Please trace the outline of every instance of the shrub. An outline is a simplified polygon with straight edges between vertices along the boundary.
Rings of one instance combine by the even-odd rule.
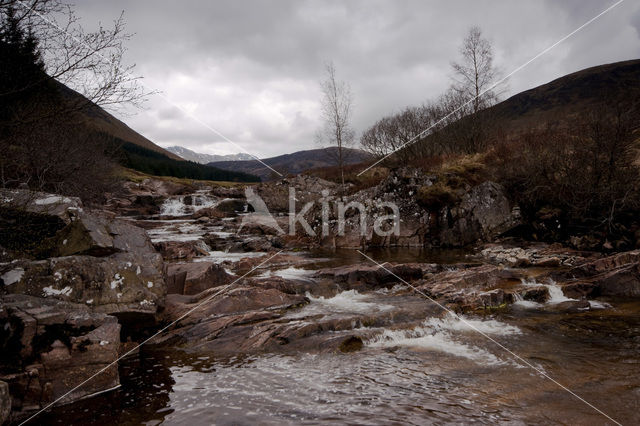
[[[450,205],[460,200],[455,190],[443,182],[438,182],[429,186],[422,186],[418,189],[417,196],[417,201],[419,205],[427,210],[433,211],[437,211],[447,205]]]

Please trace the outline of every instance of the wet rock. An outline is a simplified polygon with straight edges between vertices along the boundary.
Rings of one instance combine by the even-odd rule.
[[[339,350],[344,353],[355,352],[361,350],[363,347],[363,343],[362,339],[358,336],[349,336],[343,340],[338,347]]]
[[[484,308],[492,308],[499,307],[506,303],[512,303],[513,299],[512,295],[508,293],[505,293],[503,289],[496,289],[481,293],[478,296]]]
[[[182,317],[186,313],[193,310],[189,315],[180,321],[181,327],[154,341],[153,345],[178,345],[187,347],[226,353],[237,353],[263,350],[271,345],[277,346],[286,343],[286,339],[280,339],[271,331],[283,326],[272,323],[282,317],[282,313],[290,309],[304,305],[310,301],[302,295],[284,293],[274,288],[238,287],[219,297],[211,297],[219,290],[211,289],[194,296],[168,295],[166,313],[167,321]],[[197,310],[193,308],[202,305]]]
[[[594,275],[603,272],[607,272],[619,267],[640,262],[640,250],[635,250],[633,251],[625,252],[601,258],[572,269],[569,274],[584,276]]]
[[[577,300],[573,301],[567,301],[549,305],[545,305],[544,309],[545,311],[561,313],[575,313],[588,310],[590,309],[590,304],[588,300]]]
[[[174,283],[168,293],[172,293],[188,295],[194,295],[206,290],[212,288],[227,284],[233,280],[233,276],[229,275],[220,265],[209,262],[195,262],[191,263],[183,263],[169,264],[167,267],[167,279]]]
[[[120,340],[120,326],[115,317],[90,311],[86,305],[74,304],[52,299],[43,299],[25,295],[0,295],[0,327],[3,331],[0,335],[0,366],[3,373],[0,378],[9,384],[13,410],[20,411],[38,409],[58,398],[117,359]],[[65,397],[63,402],[70,402],[117,386],[119,382],[117,365],[113,365],[85,385]]]
[[[499,292],[487,296],[486,293],[499,287],[500,284],[510,279],[510,274],[503,274],[501,269],[493,265],[483,265],[474,267],[444,271],[433,275],[427,279],[418,282],[415,287],[428,296],[457,306],[463,309],[474,309],[486,306],[487,297],[499,297]],[[507,296],[503,294],[503,302]]]
[[[597,284],[593,283],[585,282],[575,282],[573,283],[566,284],[562,286],[563,294],[567,297],[577,299],[583,299],[592,298],[600,296],[600,289]]]
[[[9,392],[9,387],[6,382],[0,381],[0,425],[3,425],[9,421],[9,417],[11,412],[11,398]]]
[[[543,286],[538,286],[531,288],[527,288],[522,294],[524,300],[533,301],[539,303],[544,303],[550,298],[549,292],[547,287]]]
[[[301,295],[284,293],[274,288],[268,289],[245,287],[237,287],[224,293],[224,296],[216,297],[206,303],[186,319],[184,323],[196,322],[200,319],[215,316],[234,314],[266,309],[275,310],[286,309],[308,303],[308,299]],[[213,288],[193,296],[177,295],[167,295],[166,313],[167,318],[172,320],[178,318],[194,306],[216,293],[219,289]]]
[[[598,275],[590,280],[592,283],[596,284],[599,289],[599,294],[605,296],[609,296],[640,297],[640,264],[636,263],[619,267],[613,270]]]
[[[551,257],[546,257],[541,259],[537,259],[533,264],[534,266],[543,267],[557,267],[561,265],[562,261],[559,257],[553,256]]]

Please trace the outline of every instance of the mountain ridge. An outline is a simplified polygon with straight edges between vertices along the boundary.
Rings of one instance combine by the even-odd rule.
[[[243,172],[258,176],[264,180],[268,180],[278,177],[269,167],[273,168],[284,175],[289,174],[298,174],[308,170],[318,168],[337,165],[337,146],[317,149],[296,151],[292,153],[261,159],[261,161],[253,160],[212,162],[207,165],[226,170]],[[342,148],[345,155],[344,164],[347,165],[359,163],[372,158],[370,154],[362,150],[349,148]]]
[[[212,162],[229,161],[240,161],[253,160],[254,158],[252,155],[244,153],[231,154],[225,155],[212,154],[200,153],[184,147],[176,145],[165,148],[166,150],[180,157],[185,160],[196,162],[205,165]]]

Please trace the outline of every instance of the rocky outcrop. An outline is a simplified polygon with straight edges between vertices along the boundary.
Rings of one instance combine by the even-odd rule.
[[[118,253],[106,258],[98,258],[87,256],[73,256],[34,261],[18,261],[0,267],[0,271],[6,271],[2,276],[5,281],[5,290],[10,293],[25,294],[37,297],[54,299],[83,304],[95,311],[113,314],[127,312],[154,316],[159,306],[163,306],[163,299],[166,292],[161,260],[156,253],[145,262],[134,253]]]
[[[548,268],[565,267],[573,267],[584,263],[588,261],[587,256],[592,256],[594,255],[576,251],[567,248],[551,246],[547,244],[540,243],[524,247],[516,246],[508,247],[497,244],[488,244],[479,253],[482,258],[489,262],[510,267],[527,267],[531,266]]]
[[[289,203],[290,187],[295,191],[295,199],[298,211],[305,204],[312,201],[316,201],[323,197],[323,190],[329,195],[335,195],[337,188],[337,184],[315,177],[303,175],[299,175],[291,178],[285,178],[277,181],[260,184],[256,186],[256,192],[263,200],[268,207],[271,213],[280,213],[289,212]]]
[[[76,386],[117,360],[120,341],[120,326],[115,317],[93,312],[85,305],[70,303],[52,299],[45,299],[24,295],[0,295],[0,347],[0,380],[8,383],[12,399],[12,406],[14,411],[28,411],[37,409],[61,397]],[[113,365],[80,388],[65,396],[63,402],[69,402],[119,385],[119,379],[117,365]]]
[[[289,186],[296,189],[296,212],[300,212],[305,202],[316,201],[303,217],[313,231],[316,244],[331,247],[400,246],[437,246],[460,247],[479,242],[487,242],[519,225],[521,221],[519,208],[509,201],[502,186],[494,182],[485,182],[472,187],[468,186],[459,190],[460,194],[439,210],[427,211],[419,204],[418,195],[422,188],[433,186],[438,178],[413,168],[402,168],[394,171],[377,185],[341,198],[337,197],[335,184],[308,177],[300,177],[261,184],[258,188],[258,192],[272,213],[289,211]],[[389,204],[397,208],[398,232],[377,232],[374,228],[377,219],[387,218],[394,213]],[[322,227],[323,217],[321,201],[329,204],[328,233],[324,232]],[[338,201],[351,208],[345,209],[343,218],[336,206]],[[381,229],[390,230],[395,221],[386,219]],[[296,235],[309,234],[305,228],[296,229]]]
[[[12,261],[0,264],[0,380],[7,382],[12,396],[12,410],[25,412],[38,409],[64,395],[75,386],[104,368],[108,368],[82,387],[65,396],[64,403],[119,386],[117,359],[121,336],[130,337],[155,323],[157,312],[163,308],[166,293],[163,258],[154,249],[145,231],[105,211],[87,210],[77,199],[27,191],[12,191],[0,198],[0,208],[11,213],[8,221],[0,224],[10,228],[12,220],[18,229],[36,230],[11,248]],[[11,238],[19,238],[9,232]]]
[[[4,283],[3,290],[7,293],[25,294],[37,297],[52,298],[86,305],[98,312],[113,313],[128,312],[154,314],[163,303],[163,298],[166,292],[163,274],[163,259],[154,249],[145,231],[123,220],[115,219],[101,212],[90,212],[79,209],[71,202],[65,211],[56,208],[52,211],[61,218],[68,218],[69,223],[52,237],[43,242],[55,256],[39,260],[16,260],[9,264],[0,265],[0,275]],[[53,195],[43,198],[42,194],[38,194],[33,204],[39,207],[38,200],[53,200]]]
[[[463,195],[459,204],[445,207],[438,216],[439,217],[437,235],[441,246],[464,246],[480,241],[490,241],[494,238],[520,224],[521,219],[519,208],[513,206],[508,199],[502,186],[494,182],[485,182],[472,188]]]

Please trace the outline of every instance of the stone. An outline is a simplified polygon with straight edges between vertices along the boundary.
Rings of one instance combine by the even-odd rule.
[[[558,257],[553,256],[551,257],[546,257],[539,259],[535,260],[533,263],[534,266],[541,267],[557,267],[561,265],[562,264],[562,260]]]
[[[194,295],[211,288],[216,287],[230,283],[233,279],[221,266],[212,262],[193,262],[191,263],[181,263],[169,264],[167,267],[167,277],[172,277],[172,283],[175,283],[174,287],[170,289],[170,293],[189,295]]]
[[[202,306],[181,322],[185,323],[196,322],[200,319],[215,316],[235,314],[264,309],[286,309],[308,303],[308,299],[302,295],[284,293],[274,288],[237,287],[228,291],[224,295],[213,299]],[[175,320],[196,305],[216,293],[218,289],[213,288],[192,296],[180,295],[168,295],[165,315],[170,320]]]
[[[533,301],[539,303],[544,303],[550,298],[549,292],[547,287],[543,286],[536,286],[538,287],[529,288],[525,289],[522,295],[524,300]]]

